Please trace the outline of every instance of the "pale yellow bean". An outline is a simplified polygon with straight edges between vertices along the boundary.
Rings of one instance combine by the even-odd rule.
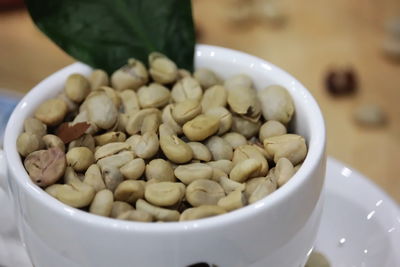
[[[261,169],[261,164],[258,160],[250,158],[243,161],[235,165],[231,171],[229,175],[230,179],[231,179],[238,182],[244,182],[248,179],[255,176],[256,173],[259,173],[260,167]]]
[[[136,180],[127,180],[120,183],[115,190],[114,194],[115,200],[119,201],[123,201],[128,203],[133,204],[139,199],[143,198],[144,196],[144,188],[141,182],[140,182]]]
[[[187,187],[185,196],[187,201],[193,206],[196,207],[204,205],[216,205],[221,198],[225,197],[225,193],[222,187],[215,181],[202,179],[198,179],[190,183]]]
[[[145,163],[143,159],[141,158],[136,158],[122,166],[120,169],[121,174],[127,179],[135,180],[140,178],[144,172],[145,170]]]
[[[212,167],[208,166],[207,164],[201,163],[192,163],[184,165],[179,165],[174,171],[175,176],[182,182],[187,185],[198,179],[211,179],[212,175],[213,175],[213,171]]]
[[[110,190],[104,189],[102,190],[97,192],[95,196],[94,197],[89,209],[89,212],[95,214],[108,217],[111,213],[113,201],[113,194]]]
[[[181,215],[179,219],[179,221],[184,221],[195,220],[220,215],[226,213],[226,211],[222,208],[216,205],[205,205],[197,207],[186,209]]]

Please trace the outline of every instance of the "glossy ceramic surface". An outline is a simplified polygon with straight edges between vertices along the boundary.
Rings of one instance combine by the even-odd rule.
[[[399,206],[384,192],[359,173],[334,159],[328,158],[327,172],[324,196],[325,200],[321,224],[316,243],[316,250],[323,252],[329,260],[332,267],[394,267],[400,266],[400,213]]]
[[[196,67],[207,67],[217,72],[221,77],[226,78],[234,74],[245,73],[251,75],[257,89],[273,84],[280,84],[287,88],[293,98],[296,108],[294,123],[297,132],[305,136],[308,142],[309,152],[303,166],[286,185],[261,201],[222,216],[189,222],[154,224],[119,221],[90,214],[67,206],[54,199],[32,183],[24,170],[15,147],[16,138],[22,129],[24,118],[31,115],[39,103],[61,91],[67,76],[72,73],[88,74],[91,70],[88,66],[78,63],[72,65],[52,75],[32,89],[21,101],[12,115],[6,130],[4,147],[9,169],[9,180],[14,202],[18,210],[17,221],[29,254],[34,264],[41,267],[53,267],[56,261],[58,267],[93,266],[138,266],[184,266],[199,262],[205,262],[223,267],[246,266],[264,266],[295,267],[303,265],[314,242],[319,223],[322,205],[320,198],[325,172],[325,131],[323,119],[318,106],[308,91],[293,77],[271,64],[258,58],[232,50],[210,46],[200,45],[196,51]]]
[[[325,198],[320,228],[318,232],[315,249],[323,253],[329,260],[332,267],[373,267],[377,266],[386,267],[400,266],[400,255],[398,251],[400,244],[400,211],[398,205],[388,196],[358,172],[332,158],[328,158],[326,180],[323,193]],[[4,192],[0,189],[0,203],[5,203],[0,208],[0,219],[2,223],[0,227],[0,266],[32,267],[24,249],[17,236],[11,208]],[[0,179],[5,177],[5,164],[3,155],[0,151]],[[365,193],[361,197],[354,191]]]

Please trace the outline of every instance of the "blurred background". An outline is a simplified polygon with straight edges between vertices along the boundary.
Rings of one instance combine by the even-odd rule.
[[[318,101],[325,116],[328,134],[327,153],[363,173],[387,192],[400,204],[400,0],[338,0],[334,1],[308,0],[299,1],[293,0],[193,0],[198,42],[231,48],[246,52],[265,59],[281,67],[296,77],[308,88]],[[0,0],[0,86],[3,96],[6,88],[9,97],[17,97],[27,92],[36,84],[50,74],[74,61],[35,28],[21,2],[13,0]],[[7,105],[0,102],[1,109],[0,120],[8,111],[3,108]]]

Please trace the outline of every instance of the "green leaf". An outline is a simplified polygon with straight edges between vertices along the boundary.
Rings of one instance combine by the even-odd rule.
[[[61,48],[74,58],[96,68],[101,68],[110,73],[125,64],[128,58],[132,57],[140,60],[147,64],[147,57],[150,52],[158,51],[168,56],[181,68],[193,70],[193,63],[195,44],[195,35],[190,0],[26,0],[26,4],[33,20],[40,29]]]

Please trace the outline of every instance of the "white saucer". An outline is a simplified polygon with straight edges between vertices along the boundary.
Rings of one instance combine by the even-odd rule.
[[[315,250],[322,252],[328,259],[332,267],[400,267],[400,213],[399,206],[385,193],[364,176],[333,158],[328,158],[327,175],[325,185],[325,201],[321,224],[316,243]]]
[[[328,259],[332,267],[400,267],[400,211],[398,205],[386,194],[362,175],[332,158],[328,158],[327,167],[327,174],[325,188],[325,205],[320,228],[316,243],[315,250],[323,253]],[[10,210],[6,210],[9,206],[4,193],[0,188],[0,237],[0,267],[31,267],[23,247],[15,238],[17,231],[12,229],[14,220],[6,217],[12,214]],[[4,164],[4,159],[0,153],[0,162]],[[0,174],[4,166],[1,163]]]

